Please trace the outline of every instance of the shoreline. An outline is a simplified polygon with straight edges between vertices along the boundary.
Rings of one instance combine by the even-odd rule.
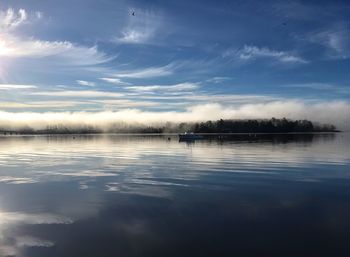
[[[80,136],[97,136],[101,135],[101,136],[105,135],[126,136],[177,136],[183,132],[169,133],[119,133],[117,132],[113,133],[109,132],[93,133],[28,133],[12,132],[12,134],[5,134],[0,131],[0,137],[28,136],[75,136],[73,135]],[[348,131],[328,131],[320,132],[265,132],[264,133],[260,132],[256,133],[252,132],[230,133],[195,133],[196,135],[209,136],[224,136],[245,135],[249,136],[260,135],[308,135],[329,134],[333,134],[348,133]]]

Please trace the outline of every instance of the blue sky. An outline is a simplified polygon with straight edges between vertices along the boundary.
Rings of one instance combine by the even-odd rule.
[[[345,1],[154,1],[77,0],[46,1],[30,0],[22,1],[0,1],[0,110],[7,113],[88,112],[118,112],[128,110],[150,113],[189,112],[195,108],[212,106],[210,118],[221,117],[253,117],[255,112],[264,108],[266,116],[314,117],[324,103],[329,105],[328,117],[349,110],[350,80],[350,3]],[[348,116],[341,116],[342,122],[346,123]],[[240,111],[248,108],[250,113]],[[260,112],[257,117],[265,116]],[[324,121],[324,116],[317,119]],[[226,110],[229,114],[223,115]]]

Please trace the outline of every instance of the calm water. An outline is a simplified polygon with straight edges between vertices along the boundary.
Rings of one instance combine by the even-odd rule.
[[[100,257],[109,256],[177,257],[222,256],[290,257],[313,256],[350,256],[350,155],[349,151],[350,135],[346,134],[324,135],[257,137],[238,136],[225,141],[203,140],[192,143],[179,143],[174,136],[169,142],[166,137],[154,136],[80,136],[0,137],[0,256]]]

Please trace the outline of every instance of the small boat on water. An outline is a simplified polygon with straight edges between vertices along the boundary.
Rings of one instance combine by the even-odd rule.
[[[179,137],[180,141],[190,141],[200,139],[204,138],[203,137],[203,136],[196,134],[195,134],[192,132],[187,132],[179,134]]]

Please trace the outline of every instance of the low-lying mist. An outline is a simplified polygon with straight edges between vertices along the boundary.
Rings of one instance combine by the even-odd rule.
[[[289,119],[307,119],[315,122],[332,124],[342,130],[350,130],[350,104],[346,102],[341,102],[317,103],[311,104],[298,101],[288,101],[286,102],[276,101],[262,104],[246,104],[238,106],[225,106],[218,104],[207,104],[194,106],[189,108],[184,111],[145,111],[137,109],[123,109],[118,111],[80,112],[12,112],[0,111],[0,127],[3,129],[15,130],[16,129],[31,129],[36,130],[47,129],[48,126],[58,126],[76,129],[87,127],[92,127],[104,131],[108,131],[113,127],[114,129],[132,127],[162,126],[168,122],[174,123],[189,122],[197,122],[210,120],[227,119],[268,119],[272,117],[279,118],[285,117]]]

